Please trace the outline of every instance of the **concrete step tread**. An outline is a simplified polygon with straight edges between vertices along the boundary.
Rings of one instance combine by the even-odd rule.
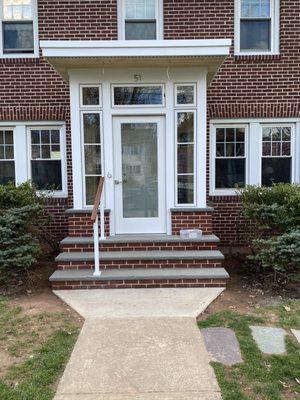
[[[124,251],[100,252],[100,260],[106,261],[115,260],[179,260],[177,259],[186,260],[224,260],[224,255],[218,250],[208,250],[186,251],[179,251],[175,250],[171,251],[157,250],[153,251],[149,250],[150,251]],[[89,261],[94,261],[94,255],[93,250],[89,252],[64,252],[60,254],[56,257],[56,262]]]
[[[219,243],[220,239],[214,234],[210,235],[204,235],[199,239],[184,239],[177,235],[167,235],[150,234],[146,235],[122,235],[112,236],[108,237],[104,240],[99,239],[99,243],[110,244],[121,243],[119,244],[128,243],[189,243],[204,243],[208,242],[213,243]],[[93,237],[92,236],[88,237],[67,237],[62,240],[61,244],[65,245],[70,244],[93,244]]]
[[[205,268],[201,269],[197,268],[159,269],[148,269],[139,269],[103,270],[100,277],[93,276],[93,270],[56,270],[49,279],[51,282],[64,281],[97,281],[120,280],[161,280],[168,279],[166,280],[189,279],[200,279],[204,280],[211,279],[227,279],[230,277],[224,268]]]

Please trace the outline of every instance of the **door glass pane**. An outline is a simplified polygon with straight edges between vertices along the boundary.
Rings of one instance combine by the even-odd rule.
[[[123,199],[123,218],[153,218],[158,217],[158,162],[157,123],[123,123],[121,127],[122,161]]]

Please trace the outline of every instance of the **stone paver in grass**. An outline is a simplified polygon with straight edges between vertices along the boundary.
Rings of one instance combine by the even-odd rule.
[[[300,345],[300,330],[291,329],[291,330],[293,334],[296,338]]]
[[[201,329],[205,341],[206,347],[213,360],[221,363],[225,365],[230,366],[243,362],[242,355],[241,357],[240,347],[235,334],[233,330],[227,328],[223,328],[209,328]]]
[[[252,333],[253,338],[261,351],[266,354],[275,355],[282,354],[286,352],[285,339],[286,331],[281,328],[266,327],[258,326],[250,326]]]

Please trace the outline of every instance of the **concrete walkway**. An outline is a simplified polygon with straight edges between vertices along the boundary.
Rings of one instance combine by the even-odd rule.
[[[220,391],[213,370],[209,364],[210,359],[205,347],[204,341],[194,319],[221,293],[223,289],[200,289],[160,289],[73,291],[58,291],[54,293],[82,315],[86,320],[58,388],[55,400],[221,400]]]

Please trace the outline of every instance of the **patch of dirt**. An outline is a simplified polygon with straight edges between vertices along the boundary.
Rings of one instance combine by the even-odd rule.
[[[299,298],[299,292],[297,286],[289,288],[291,290],[275,288],[261,281],[257,274],[249,272],[241,267],[241,261],[240,261],[233,257],[227,257],[224,265],[230,276],[228,281],[226,290],[210,305],[203,315],[230,310],[245,314],[248,314],[262,307],[281,305],[286,299],[295,298]],[[270,317],[272,321],[272,313],[270,313]]]

